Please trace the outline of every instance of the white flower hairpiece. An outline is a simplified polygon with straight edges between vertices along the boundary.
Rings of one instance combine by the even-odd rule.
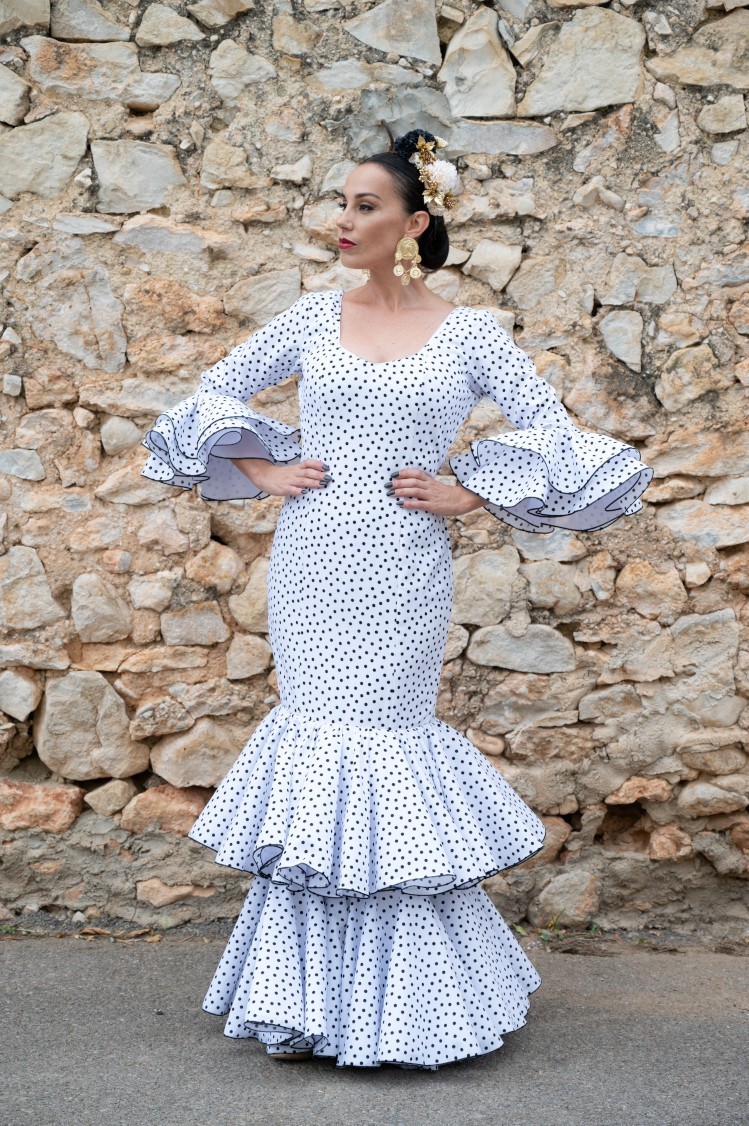
[[[434,152],[434,147],[441,148],[447,146],[447,141],[439,137],[432,141],[428,141],[423,137],[419,137],[416,150],[409,159],[417,168],[424,187],[423,195],[427,209],[431,214],[444,216],[455,208],[458,203],[459,176],[456,168],[452,163],[437,158]]]

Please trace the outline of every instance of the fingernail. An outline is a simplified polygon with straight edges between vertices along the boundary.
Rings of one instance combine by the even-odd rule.
[[[323,468],[328,471],[329,467],[327,464],[323,463]]]
[[[390,495],[394,495],[394,489],[391,488],[386,490],[386,494],[390,496]]]
[[[327,474],[321,479],[328,481],[333,480],[332,476],[331,476],[328,474]]]
[[[397,504],[402,505],[404,502],[402,498],[397,498],[396,501]]]
[[[396,471],[390,475],[390,479],[391,479],[399,475],[399,471]]]

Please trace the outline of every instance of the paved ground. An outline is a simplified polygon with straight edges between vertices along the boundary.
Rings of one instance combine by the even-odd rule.
[[[611,943],[590,943],[591,954],[562,953],[533,938],[522,943],[542,976],[542,985],[532,996],[527,1026],[506,1036],[504,1046],[488,1055],[427,1073],[388,1067],[373,1069],[338,1068],[332,1060],[285,1064],[271,1060],[256,1041],[234,1041],[223,1036],[223,1018],[203,1013],[199,1004],[223,948],[224,938],[189,936],[126,943],[103,936],[15,937],[0,940],[0,976],[4,1017],[0,1040],[1,1126],[305,1126],[388,1126],[489,1124],[521,1126],[749,1126],[747,1047],[749,1039],[749,958],[686,947],[643,951],[623,942],[612,956],[594,956],[618,948]]]

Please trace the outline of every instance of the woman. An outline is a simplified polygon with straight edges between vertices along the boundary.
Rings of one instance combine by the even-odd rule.
[[[514,527],[535,532],[600,528],[643,507],[639,497],[653,476],[635,449],[615,439],[576,429],[553,390],[489,312],[449,304],[430,291],[421,274],[443,266],[449,249],[444,217],[456,203],[454,167],[434,157],[442,140],[416,129],[358,165],[345,181],[338,221],[343,264],[369,271],[369,280],[356,291],[307,292],[203,375],[197,394],[160,415],[143,444],[152,452],[142,474],[186,489],[198,484],[207,500],[283,496],[268,571],[268,621],[281,701],[266,714],[188,834],[216,852],[215,862],[256,874],[201,1007],[226,1017],[225,1035],[258,1038],[278,1060],[331,1055],[339,1065],[431,1068],[498,1049],[503,1034],[521,1027],[540,977],[479,883],[540,851],[545,825],[466,737],[434,716],[451,609],[452,573],[448,518],[481,507]],[[462,422],[484,395],[493,398],[518,429],[476,443],[449,461],[459,484],[445,485],[436,475]],[[243,401],[299,372],[300,429],[253,411]]]

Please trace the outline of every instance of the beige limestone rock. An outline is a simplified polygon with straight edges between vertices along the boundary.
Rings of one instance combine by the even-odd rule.
[[[189,371],[201,371],[211,367],[224,356],[226,349],[220,341],[204,336],[196,337],[192,335],[165,335],[156,334],[142,337],[129,345],[127,352],[128,359],[134,368],[147,371],[153,374],[159,375],[173,372],[182,374]]]
[[[138,901],[145,902],[156,908],[167,906],[176,902],[193,897],[205,898],[214,895],[216,889],[211,886],[205,886],[190,884],[168,885],[156,876],[147,880],[137,881],[136,886],[136,897]]]
[[[233,252],[238,246],[234,237],[200,227],[152,215],[138,215],[126,221],[112,240],[118,245],[134,247],[147,253],[194,256],[203,253],[217,257],[225,256]]]
[[[659,81],[686,85],[708,86],[714,84],[729,85],[739,89],[749,89],[749,11],[737,10],[721,19],[709,21],[695,31],[688,42],[669,55],[659,55],[646,60],[645,67]]]
[[[6,669],[0,673],[0,711],[15,719],[24,720],[34,711],[42,695],[42,688],[31,670],[22,667]]]
[[[229,680],[239,680],[248,678],[267,671],[272,662],[272,651],[270,646],[264,638],[256,635],[235,633],[226,655],[226,675]]]
[[[655,519],[678,540],[688,541],[701,548],[723,548],[749,542],[749,505],[731,505],[721,506],[708,504],[700,500],[686,500],[659,506]]]
[[[686,784],[678,795],[677,802],[678,808],[688,816],[698,817],[744,809],[749,803],[749,797],[740,793],[725,789],[715,783],[697,780]]]
[[[697,126],[708,134],[721,134],[746,129],[747,123],[744,100],[742,94],[734,94],[718,98],[714,104],[703,106],[696,118]]]
[[[42,461],[36,451],[19,448],[10,448],[0,451],[0,473],[25,480],[36,481],[44,480],[46,475]]]
[[[53,97],[71,95],[90,100],[107,100],[121,102],[132,111],[143,112],[155,109],[172,96],[181,84],[177,75],[154,71],[141,71],[137,46],[132,43],[109,42],[93,44],[69,44],[39,36],[32,36],[21,40],[22,45],[29,55],[28,74],[41,90]]]
[[[50,23],[50,0],[0,0],[0,36],[21,28],[29,28],[40,27],[47,29]]]
[[[553,609],[556,614],[562,615],[571,613],[581,605],[582,593],[576,581],[575,567],[552,560],[541,560],[537,562],[520,564],[519,574],[528,581],[528,595],[531,605]]]
[[[675,824],[657,825],[653,830],[648,841],[648,853],[651,859],[672,861],[690,858],[693,854],[692,839],[685,831]]]
[[[126,41],[130,39],[130,29],[110,18],[101,3],[96,0],[54,0],[51,11],[50,34],[53,39],[62,40],[103,42],[116,41]]]
[[[123,293],[126,323],[131,338],[148,334],[155,321],[165,332],[177,334],[194,333],[213,333],[221,326],[224,319],[223,306],[220,298],[207,293],[200,293],[168,277],[153,277],[127,285]]]
[[[23,192],[52,197],[62,192],[71,179],[86,148],[89,126],[88,118],[76,111],[62,111],[54,115],[0,134],[0,194],[14,200]]]
[[[162,3],[150,3],[146,9],[135,36],[135,40],[141,47],[168,46],[178,42],[202,40],[206,37],[192,21],[176,13],[173,9]]]
[[[272,22],[272,45],[275,50],[287,56],[297,56],[312,55],[322,36],[322,31],[315,26],[311,21],[302,22],[296,20],[291,12],[280,10],[274,15]]]
[[[637,560],[626,564],[619,573],[615,586],[616,595],[628,607],[634,608],[637,612],[647,618],[673,621],[689,599],[675,566],[671,562],[654,564],[644,560]]]
[[[36,551],[30,547],[15,544],[9,548],[6,554],[0,556],[0,626],[9,629],[29,630],[50,625],[66,617],[65,611],[52,596],[44,567]]]
[[[181,787],[200,786],[217,786],[233,764],[241,749],[243,741],[238,732],[219,724],[211,718],[205,717],[198,719],[192,728],[185,732],[166,736],[154,745],[151,756],[153,767],[158,774],[173,785]]]
[[[210,141],[203,154],[200,182],[203,187],[210,190],[225,188],[251,188],[258,185],[258,178],[249,167],[245,151],[241,148],[230,145],[221,140]]]
[[[519,558],[517,550],[509,544],[496,551],[486,550],[457,558],[453,565],[453,602],[451,620],[456,623],[472,624],[484,626],[499,623],[510,611],[512,600],[512,587],[517,577]]]
[[[161,614],[161,632],[166,644],[171,646],[188,645],[197,645],[210,646],[228,639],[231,634],[221,615],[217,602],[209,600],[188,606],[182,610],[166,611]]]
[[[209,660],[207,650],[191,646],[169,646],[160,645],[135,653],[119,665],[120,671],[141,674],[158,673],[169,670],[180,669],[200,669],[206,666]]]
[[[539,75],[530,85],[517,108],[518,116],[541,116],[559,111],[585,111],[635,100],[642,91],[641,53],[645,42],[645,33],[639,22],[609,10],[588,9],[577,11],[572,18],[564,23],[550,48]]]
[[[110,503],[136,506],[153,504],[169,496],[168,487],[140,476],[138,464],[128,464],[113,472],[93,491],[97,497]]]
[[[662,802],[666,801],[671,797],[674,786],[663,778],[650,778],[642,776],[631,776],[626,782],[604,798],[605,804],[624,805],[643,800]]]
[[[155,689],[153,693],[148,693],[139,703],[130,726],[131,738],[142,739],[188,730],[196,721],[181,703],[172,696],[157,695]]]
[[[134,783],[128,779],[115,779],[85,794],[84,802],[100,814],[104,816],[111,816],[123,809],[138,791]]]
[[[100,429],[100,440],[105,453],[110,456],[115,456],[140,443],[142,436],[142,432],[131,420],[109,415],[102,423]],[[92,412],[87,412],[91,417],[92,423],[96,417]]]
[[[600,293],[600,300],[603,305],[618,305],[627,304],[633,301],[643,301],[652,304],[662,304],[672,297],[678,285],[672,264],[661,266],[650,266],[639,256],[621,252],[614,257],[605,284]]]
[[[171,146],[140,141],[94,141],[90,147],[99,183],[98,210],[110,213],[132,213],[162,206],[170,189],[187,183]]]
[[[580,926],[590,922],[598,909],[599,903],[598,882],[594,873],[583,868],[575,868],[554,877],[528,907],[528,917],[533,926],[548,926],[555,917],[559,926]]]
[[[185,789],[179,789],[167,783],[152,787],[134,796],[123,810],[120,820],[121,827],[131,833],[140,834],[160,830],[179,836],[186,836],[189,830],[211,796],[211,790],[193,787]]]
[[[259,55],[252,55],[240,44],[231,39],[224,39],[211,54],[209,68],[211,85],[225,102],[231,103],[236,101],[248,86],[277,77],[277,71],[270,61]]]
[[[643,320],[641,314],[634,310],[617,309],[605,314],[600,320],[599,325],[602,336],[609,351],[634,371],[640,371],[642,367],[642,346]]]
[[[436,76],[443,84],[454,117],[494,117],[515,116],[515,69],[497,30],[497,13],[490,9],[482,7],[475,11],[449,41],[443,63]]]
[[[62,833],[69,829],[83,809],[84,790],[78,786],[30,783],[3,778],[0,782],[0,826],[3,830],[40,829],[47,832]]]
[[[250,567],[247,585],[241,594],[229,596],[228,603],[230,612],[241,628],[248,632],[267,632],[268,625],[267,620],[268,605],[267,598],[267,578],[269,562],[267,558],[263,557],[255,560]]]
[[[224,308],[227,315],[236,317],[243,322],[252,321],[261,326],[267,323],[280,312],[285,311],[301,294],[301,275],[297,266],[279,271],[272,272],[238,281],[226,293],[224,300]]]
[[[346,31],[360,41],[380,50],[409,58],[420,59],[438,66],[442,60],[434,6],[431,0],[384,0],[367,11],[343,22]]]
[[[205,26],[212,28],[222,27],[231,20],[245,12],[253,10],[255,6],[253,0],[198,0],[197,4],[188,4],[187,11]]]
[[[95,671],[71,671],[64,676],[48,681],[42,701],[34,716],[34,742],[40,757],[44,763],[61,776],[81,781],[103,777],[126,778],[147,768],[149,760],[149,746],[131,740],[124,701],[115,691],[104,676]]]
[[[469,276],[476,277],[485,282],[496,292],[501,292],[509,282],[520,265],[523,248],[519,245],[509,245],[487,238],[482,238],[477,243],[468,261],[463,267],[463,272]]]
[[[132,631],[132,621],[130,611],[126,601],[120,596],[115,588],[100,575],[93,571],[79,575],[75,580],[72,589],[71,615],[78,635],[84,642],[110,642],[127,637]]]
[[[161,571],[153,574],[133,577],[128,586],[128,591],[132,605],[136,609],[149,609],[159,612],[166,610],[171,600],[175,586],[179,580],[179,571]]]
[[[542,848],[536,855],[523,862],[521,868],[525,871],[552,862],[560,853],[572,831],[571,826],[560,817],[549,816],[542,818],[546,831]]]
[[[28,111],[31,87],[11,69],[5,65],[0,65],[0,122],[14,126],[20,125]]]
[[[205,549],[199,552],[188,561],[185,569],[187,576],[205,588],[212,588],[218,594],[227,594],[244,570],[243,560],[230,547],[212,540]]]
[[[661,368],[654,389],[656,395],[667,411],[678,411],[691,401],[700,397],[710,391],[718,391],[731,386],[735,381],[732,373],[720,364],[709,345],[702,344],[692,348],[679,349],[672,353]]]
[[[487,665],[528,672],[547,673],[571,670],[576,667],[574,647],[569,640],[552,627],[539,624],[530,624],[522,635],[516,636],[503,625],[481,627],[474,631],[467,652],[468,659],[479,665]]]

